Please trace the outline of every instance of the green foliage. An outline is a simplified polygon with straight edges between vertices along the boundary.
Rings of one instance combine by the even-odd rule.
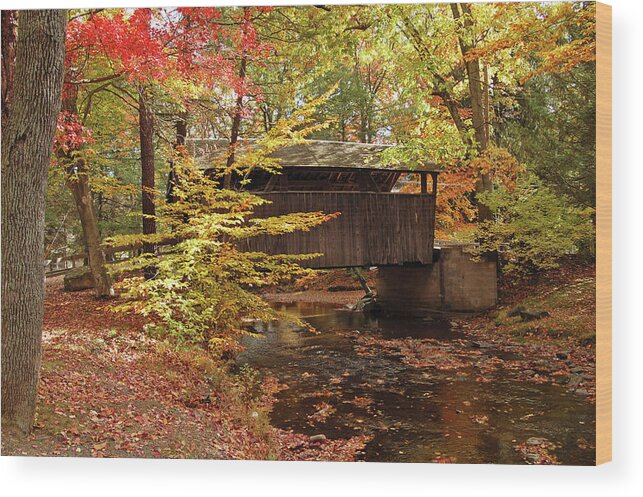
[[[268,201],[247,192],[221,189],[217,177],[207,177],[189,160],[178,155],[176,166],[179,179],[175,192],[176,201],[172,203],[159,202],[156,219],[161,230],[155,235],[127,235],[108,240],[113,245],[140,245],[150,243],[160,245],[160,250],[155,254],[146,254],[118,264],[114,270],[130,275],[120,285],[128,302],[118,307],[121,311],[131,309],[143,315],[155,317],[149,331],[171,337],[177,342],[199,345],[212,354],[218,355],[238,349],[238,337],[249,332],[252,322],[267,322],[278,317],[305,327],[303,322],[274,310],[256,292],[263,287],[285,284],[308,273],[296,263],[320,254],[286,255],[270,255],[242,250],[245,240],[257,236],[277,236],[299,230],[307,230],[337,216],[320,212],[291,214],[267,218],[253,217],[254,208]],[[264,166],[274,172],[278,165],[266,155],[280,144],[299,139],[301,133],[305,133],[303,114],[308,114],[306,110],[279,124],[245,156],[240,156],[234,170],[243,174],[242,163],[247,168]],[[142,269],[154,267],[155,277],[146,280],[139,275]],[[218,170],[226,171],[224,163]]]
[[[509,119],[500,131],[501,138],[508,148],[552,189],[570,198],[579,206],[594,206],[596,199],[596,132],[595,121],[596,115],[595,64],[584,63],[567,73],[541,75],[525,84],[524,98],[519,100],[519,106],[504,111]]]
[[[481,224],[474,236],[480,241],[479,252],[499,251],[501,255],[505,270],[511,272],[525,273],[557,267],[560,259],[570,254],[594,252],[595,227],[592,222],[593,209],[575,207],[547,187],[536,176],[528,176],[521,179],[514,190],[500,189],[481,195],[483,202],[488,205],[494,214],[495,219]]]

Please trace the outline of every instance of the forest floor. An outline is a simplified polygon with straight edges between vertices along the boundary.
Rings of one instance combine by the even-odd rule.
[[[238,374],[231,374],[224,366],[195,349],[178,350],[167,343],[150,338],[144,331],[145,319],[131,314],[117,314],[108,309],[115,303],[95,301],[91,291],[69,293],[62,290],[62,277],[47,281],[43,341],[43,358],[35,430],[27,437],[3,427],[2,455],[49,456],[304,460],[350,461],[366,442],[361,436],[345,440],[320,440],[270,427],[268,418],[274,394],[282,387],[270,378],[261,381],[255,371],[243,370]]]
[[[524,378],[532,381],[558,383],[564,385],[567,390],[587,399],[591,403],[595,402],[596,388],[595,375],[596,353],[596,289],[595,266],[566,262],[560,267],[529,278],[517,279],[508,279],[501,284],[499,290],[499,304],[495,309],[471,319],[459,319],[455,322],[474,340],[473,345],[484,347],[490,344],[499,349],[532,359],[522,365]]]
[[[35,432],[26,437],[3,428],[2,455],[303,460],[352,460],[368,441],[364,436],[335,440],[278,430],[268,422],[275,395],[284,386],[249,369],[232,375],[225,366],[195,349],[178,350],[168,343],[151,338],[144,330],[146,319],[139,316],[111,312],[114,301],[102,302],[95,300],[91,291],[63,292],[61,277],[47,281],[42,365]],[[555,382],[594,403],[595,394],[595,267],[567,264],[557,270],[526,280],[507,280],[500,286],[498,307],[475,317],[451,318],[452,325],[466,333],[473,350],[493,347],[521,357],[516,366],[526,381]],[[265,295],[268,300],[282,303],[311,302],[341,305],[355,304],[364,293],[355,279],[345,271],[321,272],[316,277],[297,286]],[[425,360],[416,356],[424,350],[433,355],[431,347],[402,348],[413,361]],[[520,308],[532,313],[545,313],[538,319],[526,319],[510,312]]]
[[[560,347],[585,348],[593,349],[596,341],[596,289],[595,266],[568,262],[555,269],[531,277],[520,279],[508,279],[499,285],[499,305],[494,309],[474,320],[471,325],[482,333],[494,335],[497,340],[510,340],[520,343],[535,343],[550,342]],[[543,311],[543,317],[529,316]],[[528,315],[520,316],[520,310],[528,311]]]

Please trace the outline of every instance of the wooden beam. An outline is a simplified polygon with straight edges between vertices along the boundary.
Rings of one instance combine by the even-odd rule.
[[[373,189],[373,191],[377,192],[381,192],[380,186],[379,185],[375,180],[375,179],[371,173],[367,173],[368,178]]]
[[[274,186],[276,182],[277,175],[272,175],[266,184],[264,188],[264,191],[267,192],[271,192],[274,188]]]
[[[432,193],[433,195],[437,195],[438,177],[438,173],[436,172],[431,172],[432,182]]]
[[[280,191],[288,191],[289,187],[288,175],[286,174],[283,174],[279,175],[279,181]]]

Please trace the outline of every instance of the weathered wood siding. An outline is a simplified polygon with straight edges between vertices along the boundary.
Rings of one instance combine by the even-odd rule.
[[[262,217],[273,216],[295,212],[308,212],[321,211],[327,213],[341,212],[341,216],[307,232],[299,232],[278,236],[261,236],[248,240],[245,249],[276,254],[324,253],[320,257],[303,264],[312,268],[330,268],[377,265],[396,265],[404,263],[432,264],[435,210],[435,195],[352,192],[280,192],[260,194],[272,203],[257,208],[257,215]]]

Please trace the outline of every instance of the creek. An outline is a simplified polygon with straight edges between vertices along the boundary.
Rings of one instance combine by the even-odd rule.
[[[594,406],[559,385],[518,380],[515,369],[502,367],[512,357],[491,347],[480,350],[468,348],[465,333],[455,328],[449,320],[431,321],[401,317],[370,317],[330,304],[295,303],[274,305],[279,309],[300,316],[318,330],[317,334],[282,323],[272,323],[263,330],[262,337],[245,339],[246,350],[237,358],[239,362],[274,376],[289,387],[277,393],[270,423],[277,427],[309,435],[322,434],[329,438],[348,438],[366,433],[373,437],[357,458],[366,461],[399,462],[445,462],[522,464],[526,461],[514,447],[533,437],[545,438],[557,446],[551,451],[561,464],[586,465],[595,463],[593,445],[595,425]],[[476,360],[456,367],[437,367],[407,360],[389,346],[379,347],[379,343],[401,343],[409,350],[424,346],[427,341],[449,366],[449,358],[476,356]],[[477,368],[480,361],[494,364],[494,368],[482,374]]]

